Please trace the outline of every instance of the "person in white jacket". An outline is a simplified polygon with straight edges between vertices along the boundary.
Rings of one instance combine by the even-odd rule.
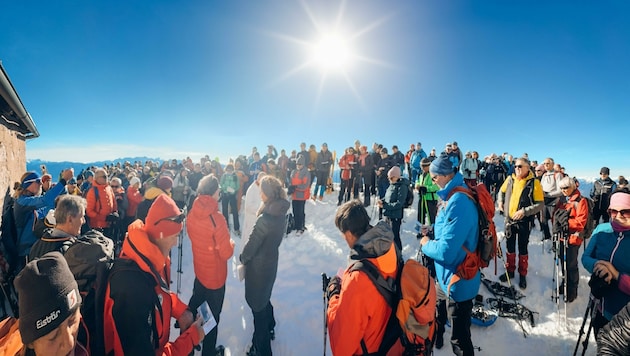
[[[463,176],[464,176],[464,180],[467,185],[471,187],[477,185],[477,173],[479,169],[479,161],[473,157],[470,151],[465,153],[465,158],[461,165],[460,170]]]
[[[241,254],[250,236],[257,218],[257,213],[262,203],[261,195],[260,182],[267,173],[259,172],[253,184],[250,185],[245,195],[245,200],[243,212],[243,219],[240,249],[240,253],[235,255],[237,256]],[[239,261],[237,268],[239,280],[244,280],[244,267]],[[238,261],[238,257],[234,260]]]

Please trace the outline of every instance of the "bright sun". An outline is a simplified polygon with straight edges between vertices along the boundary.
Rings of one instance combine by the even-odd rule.
[[[327,72],[333,70],[341,71],[345,72],[351,63],[353,56],[347,41],[340,34],[328,34],[323,36],[313,47],[312,58],[314,63],[320,68]]]

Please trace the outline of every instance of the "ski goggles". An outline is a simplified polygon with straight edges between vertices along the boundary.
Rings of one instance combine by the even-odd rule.
[[[182,213],[181,214],[169,217],[165,217],[158,220],[154,222],[154,226],[158,225],[160,222],[165,221],[169,221],[174,222],[180,224],[185,220],[186,215]]]

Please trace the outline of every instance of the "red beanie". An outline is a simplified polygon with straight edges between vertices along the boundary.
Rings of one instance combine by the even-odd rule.
[[[146,217],[145,230],[151,239],[158,239],[175,235],[181,231],[183,227],[183,217],[180,221],[178,218],[182,213],[172,198],[165,194],[160,194],[155,200],[151,206]]]

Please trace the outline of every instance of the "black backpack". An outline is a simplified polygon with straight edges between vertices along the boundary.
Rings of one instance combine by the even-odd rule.
[[[81,340],[89,341],[90,355],[104,355],[105,351],[104,340],[103,319],[105,292],[107,287],[109,274],[114,262],[114,242],[97,230],[90,230],[76,239],[70,239],[64,243],[62,248],[64,256],[77,282],[82,298],[81,312],[83,320],[89,333],[89,337],[82,336],[83,329],[81,327],[79,336]]]
[[[404,178],[401,178],[402,182],[402,184],[406,184],[408,186],[408,190],[407,195],[405,201],[403,205],[403,209],[411,207],[413,203],[414,199],[414,191],[413,186],[408,179]]]

